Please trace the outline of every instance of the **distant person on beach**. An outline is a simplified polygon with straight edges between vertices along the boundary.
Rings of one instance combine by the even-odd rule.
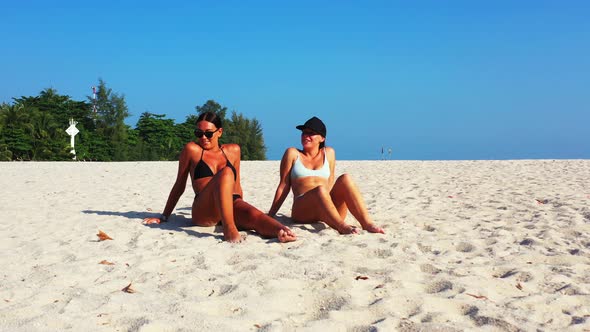
[[[236,144],[219,144],[219,138],[223,135],[222,121],[215,113],[205,112],[198,117],[195,130],[196,142],[187,143],[181,153],[179,160],[179,166],[176,180],[171,190],[164,210],[160,218],[144,218],[144,224],[151,224],[165,222],[171,214],[185,189],[189,173],[195,196],[192,206],[192,222],[199,226],[212,226],[222,222],[224,239],[230,242],[241,242],[241,237],[238,230],[254,230],[262,236],[268,238],[277,238],[281,242],[288,242],[296,240],[296,236],[290,229],[243,200],[243,194],[240,182],[240,146]]]
[[[282,158],[280,166],[280,180],[269,212],[269,216],[275,216],[292,187],[294,197],[293,201],[291,218],[297,223],[310,223],[322,221],[342,234],[359,234],[359,229],[344,222],[348,210],[357,219],[364,230],[374,233],[384,233],[384,230],[373,223],[369,215],[365,204],[358,189],[349,174],[344,174],[335,179],[334,171],[335,167],[335,152],[333,148],[324,146],[327,132],[324,124],[318,117],[313,117],[295,128],[301,130],[301,150],[291,147],[286,150]]]

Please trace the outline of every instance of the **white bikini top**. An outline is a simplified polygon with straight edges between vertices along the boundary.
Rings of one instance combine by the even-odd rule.
[[[317,176],[322,177],[326,179],[330,177],[330,169],[325,149],[324,150],[324,161],[323,166],[319,169],[315,170],[306,168],[300,160],[299,155],[298,155],[296,160],[291,170],[291,178],[297,178],[311,176]]]

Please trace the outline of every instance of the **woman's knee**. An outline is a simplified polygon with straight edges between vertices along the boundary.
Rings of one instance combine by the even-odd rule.
[[[233,172],[230,167],[223,167],[220,171],[220,172],[222,175],[222,176],[226,177],[231,175],[232,180],[233,178]]]
[[[336,183],[342,184],[348,186],[352,185],[353,184],[353,180],[351,176],[348,174],[346,173],[341,175],[337,178]]]
[[[316,193],[318,195],[321,197],[328,197],[330,196],[330,192],[327,187],[328,186],[320,185],[313,189]]]
[[[233,171],[228,167],[224,167],[218,172],[220,179],[221,182],[225,182],[229,181],[233,183],[235,181]]]

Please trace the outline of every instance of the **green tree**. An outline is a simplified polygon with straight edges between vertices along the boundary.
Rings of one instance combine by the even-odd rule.
[[[173,119],[167,119],[164,114],[143,113],[134,129],[124,123],[129,114],[124,96],[113,92],[102,79],[99,79],[96,100],[89,98],[86,102],[72,100],[70,96],[58,94],[55,89],[49,88],[40,92],[38,96],[23,96],[14,99],[14,104],[0,104],[0,160],[71,160],[69,141],[69,137],[65,132],[70,119],[74,119],[80,132],[76,137],[76,154],[78,160],[115,161],[132,160],[176,160],[184,144],[194,139],[195,122],[199,115],[205,112],[213,112],[221,118],[225,132],[219,143],[236,143],[242,146],[242,160],[265,159],[265,147],[260,123],[255,119],[248,119],[240,113],[232,112],[231,118],[226,118],[227,108],[212,100],[207,100],[203,105],[195,107],[198,114],[189,114],[183,123],[175,124]],[[96,102],[97,112],[93,113],[92,102]]]
[[[12,159],[12,153],[9,149],[8,151],[8,146],[5,144],[0,142],[0,161],[11,161]]]
[[[3,104],[1,109],[2,135],[2,144],[6,146],[6,150],[9,151],[13,160],[30,160],[31,158],[32,141],[31,136],[27,135],[27,131],[30,131],[31,127],[28,116],[23,105],[19,104],[15,104],[11,105]]]
[[[107,160],[113,160],[120,161],[128,159],[128,146],[127,137],[129,128],[123,121],[130,115],[126,104],[124,96],[113,92],[112,89],[108,88],[103,80],[99,79],[96,102],[97,107],[96,122],[96,133],[100,136],[102,141],[107,143],[107,147],[109,156]],[[89,96],[89,102],[93,101]]]
[[[249,138],[247,145],[249,155],[246,160],[266,160],[266,147],[264,141],[263,133],[262,128],[259,122],[255,117],[250,122],[248,128],[248,133],[247,135]]]
[[[51,88],[48,88],[40,92],[39,96],[33,97],[22,97],[14,99],[15,103],[24,105],[27,108],[34,108],[45,113],[50,113],[57,124],[61,126],[67,126],[71,118],[77,121],[79,125],[90,129],[94,128],[93,120],[91,116],[91,109],[89,103],[72,100],[70,96],[64,95],[59,95],[55,89]]]
[[[90,117],[89,105],[85,103],[72,100],[71,97],[64,95],[59,95],[55,89],[49,88],[40,92],[39,96],[22,97],[14,99],[15,103],[22,106],[25,110],[28,118],[28,124],[22,127],[31,139],[31,148],[30,155],[32,160],[66,160],[71,159],[69,142],[69,138],[64,129],[69,125],[69,119],[74,118],[78,123],[78,128],[82,131],[87,131],[83,126],[93,127]]]
[[[222,120],[223,121],[226,119],[227,107],[224,107],[218,103],[213,100],[207,100],[204,104],[200,106],[196,106],[195,108],[199,116],[200,114],[207,112],[211,112],[217,114]]]
[[[212,112],[221,117],[224,128],[224,134],[220,140],[220,144],[231,143],[235,143],[240,145],[242,153],[241,159],[246,160],[266,160],[266,150],[261,125],[255,118],[251,120],[243,116],[243,114],[232,111],[232,115],[230,119],[226,119],[227,108],[212,100],[209,100],[201,106],[195,106],[199,115],[205,112]],[[189,123],[193,121],[191,125],[191,134],[195,127],[196,117],[189,116],[183,125],[185,129],[189,127]],[[182,132],[187,132],[187,129]]]
[[[138,146],[141,150],[138,155],[144,160],[169,160],[176,157],[185,142],[181,141],[177,135],[177,131],[174,124],[174,120],[170,119],[165,119],[165,115],[161,115],[144,112],[140,117],[136,128],[139,140],[143,143]]]
[[[12,151],[9,150],[7,145],[5,141],[5,136],[4,134],[6,131],[5,119],[10,105],[3,102],[0,106],[0,161],[8,161],[12,160]]]
[[[176,125],[175,127],[176,131],[176,135],[182,143],[186,143],[195,139],[194,133],[196,122],[198,115],[191,114],[186,117],[184,122]]]
[[[256,119],[249,120],[240,113],[240,115],[234,111],[230,121],[228,121],[227,130],[226,129],[227,135],[226,140],[240,145],[242,154],[242,160],[265,160],[266,147],[265,146],[261,127],[259,123]]]

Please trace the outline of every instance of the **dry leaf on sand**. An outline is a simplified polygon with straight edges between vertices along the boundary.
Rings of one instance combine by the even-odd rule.
[[[112,238],[102,231],[100,229],[99,232],[97,235],[99,239],[99,241],[112,240],[113,240]]]
[[[465,294],[473,297],[477,299],[480,299],[487,300],[489,299],[485,296],[481,295],[476,295],[468,293]]]
[[[128,293],[134,293],[137,292],[133,289],[131,287],[132,284],[130,282],[130,284],[123,288],[122,291]]]
[[[113,265],[115,264],[106,260],[101,260],[103,261],[99,262],[99,264],[106,265]]]

